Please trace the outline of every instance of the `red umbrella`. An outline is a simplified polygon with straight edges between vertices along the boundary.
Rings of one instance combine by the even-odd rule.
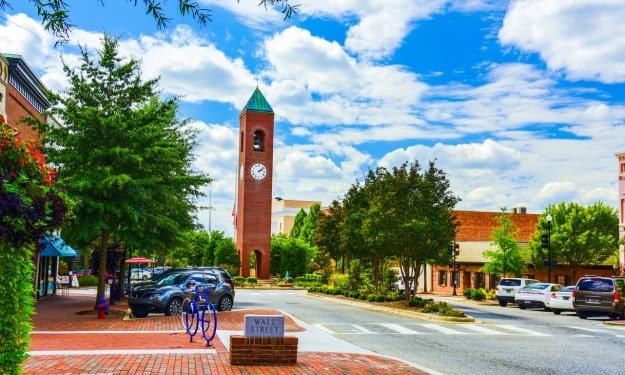
[[[143,257],[134,257],[129,259],[128,258],[125,262],[128,264],[151,263],[149,264],[156,263],[156,261]]]

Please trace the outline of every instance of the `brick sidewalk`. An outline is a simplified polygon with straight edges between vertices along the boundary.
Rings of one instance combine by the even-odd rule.
[[[199,338],[190,343],[188,336],[182,330],[180,317],[163,316],[124,320],[125,305],[121,303],[111,306],[109,314],[105,319],[99,319],[93,310],[95,296],[49,296],[36,302],[36,314],[33,318],[33,329],[30,351],[36,354],[24,362],[24,374],[204,374],[208,373],[221,374],[425,374],[403,362],[373,355],[333,353],[299,352],[297,365],[265,366],[229,366],[227,348],[216,336],[209,348]],[[219,329],[232,330],[243,330],[243,315],[248,314],[278,314],[276,310],[238,310],[219,313]],[[305,331],[287,316],[285,320],[285,332]],[[109,354],[74,354],[80,350],[114,350]],[[53,351],[53,355],[39,355],[42,351]],[[141,352],[128,354],[133,349]]]

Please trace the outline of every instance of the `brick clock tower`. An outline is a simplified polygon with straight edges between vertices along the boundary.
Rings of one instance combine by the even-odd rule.
[[[240,114],[239,152],[236,215],[236,246],[240,256],[241,266],[240,275],[247,278],[250,274],[250,255],[254,252],[256,260],[256,278],[261,279],[268,279],[270,275],[271,210],[272,200],[273,144],[274,130],[274,114],[273,110],[261,92],[257,87]]]

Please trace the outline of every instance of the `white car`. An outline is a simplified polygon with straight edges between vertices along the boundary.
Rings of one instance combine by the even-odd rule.
[[[515,295],[515,302],[521,310],[529,307],[542,307],[546,309],[550,308],[551,294],[560,290],[563,286],[559,284],[549,283],[535,283],[529,284],[519,289],[519,290]]]
[[[406,287],[406,283],[402,275],[398,275],[395,283],[393,283],[392,288],[395,289],[401,293],[405,292]],[[410,277],[409,280],[410,280],[410,284],[409,289],[412,289],[414,281],[414,277]]]
[[[575,291],[575,285],[564,287],[556,292],[552,292],[549,303],[549,307],[553,313],[557,315],[564,311],[575,311],[573,304],[574,299],[573,294],[574,289]]]
[[[506,307],[508,303],[512,303],[515,302],[515,296],[519,289],[527,285],[532,283],[536,283],[541,282],[535,279],[519,278],[502,278],[499,282],[496,288],[496,297],[498,301],[500,306]]]
[[[131,271],[131,280],[141,280],[145,281],[151,278],[152,274],[150,270],[139,268],[133,268]]]

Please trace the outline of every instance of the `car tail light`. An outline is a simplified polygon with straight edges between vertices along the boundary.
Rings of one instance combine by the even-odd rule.
[[[619,291],[615,291],[613,294],[613,301],[616,302],[620,302],[620,296],[618,292]]]
[[[495,289],[496,293],[497,292],[499,291],[499,287],[497,286]]]
[[[557,299],[557,297],[555,293],[551,293],[551,297],[549,298],[553,299]]]
[[[576,296],[576,292],[574,289],[572,292],[572,295],[571,295],[574,300]]]
[[[232,280],[225,280],[225,283],[229,285],[232,291],[233,289],[234,291],[234,281]]]

